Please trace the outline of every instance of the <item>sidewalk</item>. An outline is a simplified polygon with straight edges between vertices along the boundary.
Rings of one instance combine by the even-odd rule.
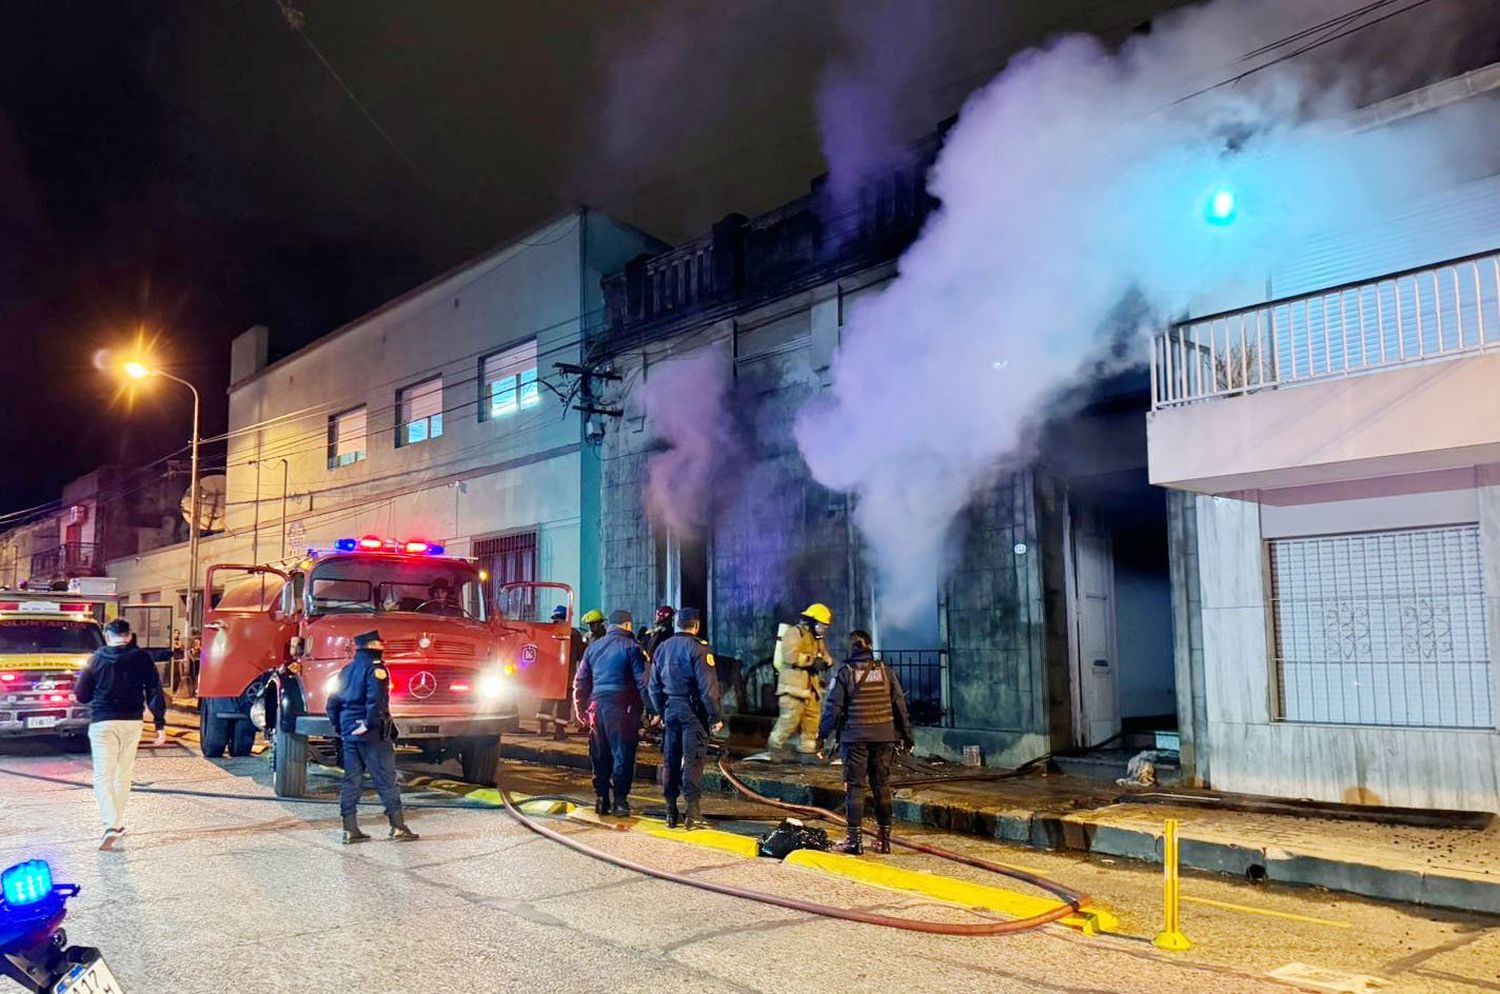
[[[895,811],[900,821],[1042,848],[1159,862],[1163,819],[1180,820],[1181,862],[1187,868],[1344,892],[1384,900],[1500,914],[1500,818],[1483,827],[1422,827],[1367,820],[1228,810],[1203,805],[1210,793],[1173,790],[1187,801],[1175,804],[1171,798],[1130,801],[1130,791],[1105,781],[1045,773],[1006,779],[997,771],[964,771],[953,768],[960,780],[943,780],[898,773]],[[843,787],[837,767],[737,762],[735,772],[751,788],[780,800],[840,810]],[[525,733],[506,739],[501,750],[506,758],[577,769],[588,769],[586,741],[576,734],[560,742]],[[638,761],[638,777],[656,780],[659,752],[642,746]],[[705,777],[706,789],[726,796],[734,791],[712,765]]]

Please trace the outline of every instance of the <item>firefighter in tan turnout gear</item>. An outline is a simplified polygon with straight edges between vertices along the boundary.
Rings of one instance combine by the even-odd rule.
[[[815,603],[807,608],[795,625],[781,625],[773,657],[773,664],[778,674],[777,690],[779,716],[767,742],[771,751],[784,751],[793,735],[797,735],[796,752],[805,755],[816,755],[824,673],[834,664],[824,638],[834,616],[825,604]]]

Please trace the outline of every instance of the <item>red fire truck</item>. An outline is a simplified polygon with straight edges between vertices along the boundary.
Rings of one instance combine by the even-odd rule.
[[[332,549],[314,550],[295,568],[224,564],[210,567],[204,589],[224,592],[204,618],[199,684],[201,741],[206,756],[249,753],[257,728],[273,743],[273,787],[279,796],[301,796],[305,791],[310,748],[336,749],[325,712],[326,696],[352,655],[354,635],[377,628],[385,644],[384,659],[391,676],[391,708],[403,744],[419,747],[428,761],[457,755],[467,780],[490,783],[499,754],[500,735],[517,727],[521,706],[567,697],[572,633],[573,593],[567,585],[551,583],[506,584],[497,592],[494,605],[485,602],[486,577],[473,560],[446,556],[442,547],[421,540],[396,541],[369,536],[339,540]],[[549,596],[567,609],[554,621]]]

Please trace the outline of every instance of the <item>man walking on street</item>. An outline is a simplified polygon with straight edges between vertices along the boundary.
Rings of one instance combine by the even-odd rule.
[[[574,681],[574,709],[578,720],[588,725],[597,813],[627,817],[631,814],[628,798],[633,781],[647,690],[645,679],[645,654],[632,634],[633,618],[629,611],[617,610],[609,616],[609,632],[601,639],[590,644],[585,652]]]
[[[355,653],[352,660],[339,672],[336,691],[329,695],[325,711],[333,730],[341,739],[344,773],[340,790],[340,807],[343,823],[343,844],[366,842],[371,837],[359,828],[356,809],[363,789],[364,772],[369,772],[390,824],[388,838],[405,843],[420,838],[406,824],[396,775],[395,754],[396,728],[389,711],[390,675],[382,662],[383,646],[378,630],[354,636]]]
[[[768,745],[773,752],[782,752],[793,735],[797,736],[797,752],[805,756],[816,752],[823,673],[834,664],[824,641],[833,614],[825,604],[816,603],[809,606],[795,625],[782,625],[773,657],[773,664],[778,674],[777,689],[779,716],[770,734]]]
[[[837,735],[842,756],[846,797],[847,841],[835,846],[834,851],[858,856],[863,852],[861,828],[866,786],[870,788],[875,804],[878,832],[875,852],[889,854],[893,804],[888,775],[897,750],[910,751],[915,740],[898,674],[873,656],[871,635],[856,629],[849,637],[850,655],[837,670],[822,709],[819,734],[823,740]]]
[[[680,631],[658,643],[652,669],[650,691],[653,707],[664,718],[663,757],[665,772],[664,796],[667,802],[667,827],[676,828],[681,820],[677,802],[680,794],[687,796],[686,829],[702,827],[700,807],[701,783],[709,734],[722,728],[718,686],[714,670],[715,662],[707,640],[699,637],[700,619],[697,609],[683,607],[679,617]]]
[[[141,739],[143,710],[150,709],[156,730],[155,745],[165,745],[165,721],[166,701],[156,664],[146,652],[133,644],[130,625],[124,618],[113,619],[104,627],[106,645],[93,654],[77,680],[75,695],[79,703],[90,705],[89,737],[93,763],[94,788],[105,830],[99,849],[108,851],[120,848],[125,830],[124,816],[129,797],[136,754]]]

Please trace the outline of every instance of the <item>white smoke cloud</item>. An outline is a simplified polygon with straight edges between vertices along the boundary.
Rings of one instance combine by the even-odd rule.
[[[826,486],[856,493],[856,519],[879,574],[885,615],[903,621],[931,604],[958,513],[1010,461],[1023,458],[1030,427],[1098,351],[1102,332],[1122,298],[1134,291],[1159,319],[1179,314],[1203,294],[1239,281],[1259,282],[1284,248],[1310,232],[1347,223],[1375,206],[1442,181],[1452,146],[1467,134],[1436,115],[1399,132],[1352,133],[1333,117],[1369,78],[1369,67],[1332,79],[1325,58],[1298,59],[1180,103],[1179,99],[1245,69],[1242,54],[1349,8],[1350,3],[1273,1],[1223,2],[1178,13],[1112,53],[1089,37],[1070,36],[1023,54],[967,103],[929,179],[942,207],[900,263],[900,275],[883,294],[854,312],[834,364],[832,396],[802,412],[797,439],[812,472]],[[1238,219],[1226,227],[1205,222],[1205,200],[1220,188],[1235,192]],[[1418,51],[1420,18],[1403,27]]]
[[[652,437],[664,447],[647,458],[645,505],[653,523],[683,535],[701,535],[709,520],[716,479],[722,469],[736,460],[740,447],[726,400],[731,381],[728,358],[710,347],[681,358],[671,359],[651,368],[640,399]]]

